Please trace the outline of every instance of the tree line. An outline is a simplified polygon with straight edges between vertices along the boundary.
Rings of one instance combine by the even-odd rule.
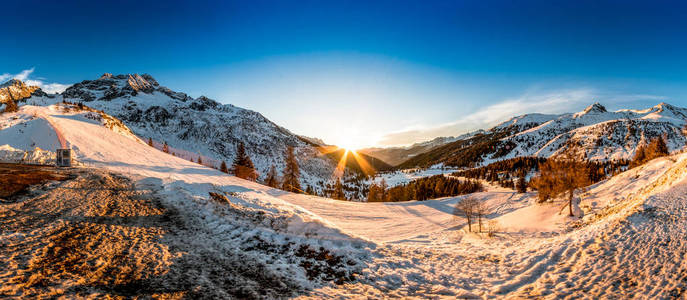
[[[478,181],[470,180],[460,180],[455,178],[442,175],[436,175],[417,179],[404,184],[392,187],[388,187],[384,179],[378,184],[373,182],[368,189],[367,202],[393,202],[415,200],[425,200],[443,197],[448,197],[477,192],[482,190],[482,185]]]
[[[541,166],[546,164],[550,159],[539,157],[518,157],[495,162],[486,166],[465,170],[460,170],[451,174],[455,176],[469,178],[482,179],[499,185],[506,188],[514,189],[522,193],[526,192],[528,188],[537,188],[531,181],[527,180],[528,174],[540,172]],[[578,162],[585,171],[585,175],[591,183],[595,183],[626,170],[631,161],[626,159],[619,159],[602,162],[592,161]]]
[[[640,145],[636,150],[635,155],[632,160],[630,164],[630,169],[635,167],[643,164],[655,158],[666,156],[670,153],[663,137],[658,137],[650,140],[648,144],[644,145]]]

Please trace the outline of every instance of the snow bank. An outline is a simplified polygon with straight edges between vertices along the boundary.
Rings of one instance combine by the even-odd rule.
[[[0,145],[8,145],[13,148],[27,151],[38,147],[50,151],[54,151],[62,146],[55,131],[49,122],[45,119],[29,113],[22,113],[23,109],[16,113],[7,113],[0,115]]]
[[[19,149],[14,148],[9,145],[5,144],[5,145],[0,146],[0,162],[9,163],[19,163],[32,164],[51,165],[55,163],[55,152],[48,151],[37,147],[30,151],[26,151]]]

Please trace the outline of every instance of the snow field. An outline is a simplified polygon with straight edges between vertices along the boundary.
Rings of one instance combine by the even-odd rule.
[[[140,185],[159,186],[157,193],[164,202],[185,212],[189,218],[203,225],[219,244],[239,246],[237,236],[256,237],[270,245],[284,245],[294,241],[326,249],[351,261],[345,272],[360,274],[356,280],[337,285],[311,279],[300,271],[283,271],[294,263],[287,257],[259,257],[276,272],[287,272],[312,291],[302,297],[375,298],[398,297],[439,298],[475,297],[483,298],[526,297],[559,298],[573,296],[587,298],[614,297],[666,298],[684,296],[687,272],[682,257],[687,253],[684,239],[686,228],[687,155],[683,154],[655,160],[590,187],[580,194],[579,207],[585,216],[581,219],[572,219],[558,213],[563,205],[563,199],[544,205],[534,205],[535,194],[517,194],[506,189],[492,189],[471,195],[485,202],[492,212],[488,217],[499,222],[501,229],[494,238],[466,232],[464,220],[453,218],[453,205],[465,196],[417,202],[391,203],[356,203],[288,193],[236,178],[154,149],[141,141],[116,133],[102,125],[49,108],[25,106],[16,115],[0,115],[3,119],[46,113],[74,150],[77,159],[90,167],[107,169],[126,174]],[[223,195],[231,204],[224,205],[208,198],[209,191]]]

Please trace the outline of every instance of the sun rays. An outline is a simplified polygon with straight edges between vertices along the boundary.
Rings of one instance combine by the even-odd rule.
[[[370,165],[366,158],[358,153],[357,151],[351,149],[335,146],[324,146],[320,148],[323,155],[333,155],[335,158],[341,152],[337,165],[334,171],[333,177],[337,178],[341,178],[344,174],[345,170],[348,165],[349,161],[349,155],[352,156],[354,160],[364,175],[373,175],[376,171],[374,167]]]

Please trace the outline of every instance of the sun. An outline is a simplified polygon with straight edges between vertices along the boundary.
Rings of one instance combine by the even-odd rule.
[[[348,151],[354,152],[359,149],[361,148],[361,144],[353,139],[345,138],[347,139],[342,139],[335,144],[340,148],[344,149]]]

